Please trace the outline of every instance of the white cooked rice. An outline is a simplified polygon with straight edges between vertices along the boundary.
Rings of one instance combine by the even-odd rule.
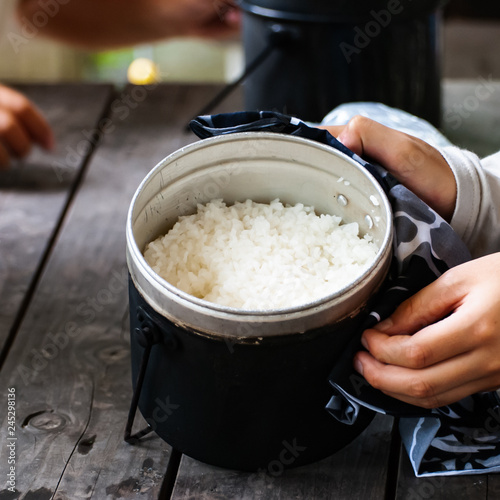
[[[250,310],[282,309],[305,304],[333,293],[353,281],[373,262],[378,249],[369,236],[359,237],[358,223],[341,224],[341,218],[330,215],[316,215],[313,207],[301,205],[285,206],[277,199],[268,204],[256,203],[250,200],[228,206],[221,200],[214,200],[204,205],[198,205],[198,213],[181,217],[169,232],[148,244],[144,253],[145,259],[154,271],[174,286],[196,297],[225,306]]]

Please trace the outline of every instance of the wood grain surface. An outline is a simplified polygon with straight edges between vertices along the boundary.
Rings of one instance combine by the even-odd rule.
[[[134,447],[123,442],[123,432],[132,394],[128,335],[127,270],[125,260],[125,220],[132,195],[146,173],[163,157],[196,138],[185,130],[186,121],[213,95],[214,88],[170,87],[129,88],[109,101],[109,117],[100,119],[99,144],[65,217],[38,284],[0,375],[0,393],[6,396],[8,388],[16,388],[16,498],[129,498],[137,495],[141,498],[157,498],[168,463],[170,448],[153,435]],[[89,107],[91,103],[74,99],[72,104],[66,103],[66,113]],[[6,443],[7,415],[5,411],[0,417],[0,442]],[[87,123],[81,121],[71,125],[78,136]],[[30,195],[41,204],[45,198],[34,188]],[[0,461],[6,464],[6,448],[2,447]],[[0,498],[11,498],[8,490],[2,489]],[[9,250],[15,253],[19,247],[14,241]]]
[[[69,196],[92,149],[80,147],[87,133],[93,132],[106,108],[113,89],[110,85],[32,86],[24,85],[19,88],[37,104],[52,125],[56,139],[56,150],[50,154],[42,152],[36,148],[27,160],[14,162],[8,171],[0,171],[0,304],[0,349],[2,349],[22,315],[42,262],[63,215]]]

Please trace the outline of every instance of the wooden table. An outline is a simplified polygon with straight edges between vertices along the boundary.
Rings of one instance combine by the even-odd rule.
[[[262,473],[243,473],[211,467],[176,453],[159,438],[152,434],[133,447],[122,440],[132,392],[129,358],[129,330],[124,227],[130,199],[143,177],[161,158],[197,138],[184,130],[187,122],[217,91],[211,86],[170,85],[119,90],[107,85],[22,86],[22,90],[39,104],[54,127],[58,146],[51,155],[35,151],[29,159],[0,174],[0,337],[1,353],[0,394],[3,401],[0,417],[0,499],[159,499],[365,499],[499,499],[500,481],[496,476],[415,479],[391,418],[377,416],[364,433],[342,451],[318,463],[290,470],[276,478]],[[481,81],[446,83],[445,90],[446,129],[454,139],[484,155],[500,146],[500,84],[496,83],[488,96],[477,97],[475,91]],[[9,435],[7,400],[11,389],[15,389],[15,436]],[[15,459],[15,493],[8,491],[8,457]],[[240,95],[232,95],[217,111],[240,110]],[[9,437],[16,437],[13,455],[6,445]]]

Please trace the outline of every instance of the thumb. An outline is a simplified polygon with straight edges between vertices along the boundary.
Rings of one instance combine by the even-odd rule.
[[[454,311],[461,302],[463,298],[463,294],[461,288],[452,283],[445,274],[435,281],[402,303],[400,305],[392,315],[375,326],[374,329],[389,335],[410,335],[444,318]]]
[[[369,158],[387,166],[395,161],[391,157],[391,152],[395,150],[394,140],[397,139],[400,133],[368,118],[361,116],[356,116],[348,122],[337,138],[347,147],[360,156]]]

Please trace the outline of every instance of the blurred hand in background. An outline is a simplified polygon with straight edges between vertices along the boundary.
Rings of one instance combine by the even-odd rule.
[[[30,151],[33,144],[38,144],[46,149],[52,149],[54,142],[53,133],[48,123],[32,102],[19,92],[3,85],[0,85],[0,169],[5,169],[9,164],[12,157],[22,158],[26,156]]]
[[[36,19],[43,17],[48,22],[36,25],[39,33],[86,49],[106,49],[152,42],[168,38],[188,36],[219,39],[236,35],[239,31],[240,18],[238,8],[233,0],[72,0],[59,6],[50,13],[43,10],[44,5],[38,0],[19,0],[17,12],[20,24],[28,26]]]

